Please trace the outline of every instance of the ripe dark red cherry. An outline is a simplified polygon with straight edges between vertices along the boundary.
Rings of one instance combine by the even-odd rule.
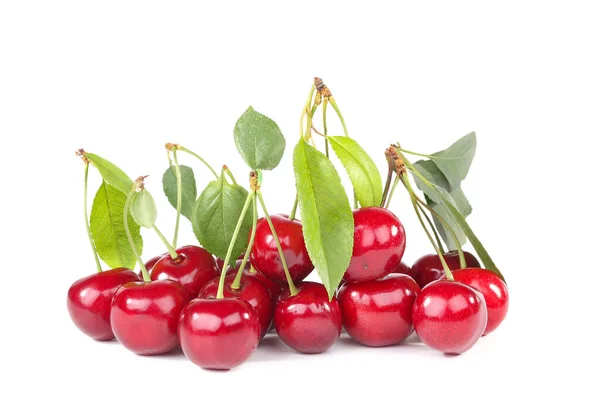
[[[355,340],[362,344],[369,346],[386,346],[399,343],[407,338],[413,331],[412,310],[413,304],[420,290],[416,282],[409,276],[402,274],[392,274],[378,280],[345,284],[338,294],[338,300],[342,313],[344,329]]]
[[[101,341],[114,339],[114,336],[110,322],[110,316],[111,304],[115,293],[120,286],[126,283],[140,280],[136,273],[124,267],[100,272],[78,280],[72,284],[68,291],[67,302],[67,307],[72,320],[81,331],[92,338]]]
[[[145,355],[155,355],[169,352],[178,345],[177,326],[180,313],[188,301],[188,293],[179,283],[171,280],[161,280],[147,283],[143,282],[134,282],[125,284],[118,289],[114,297],[111,309],[110,319],[114,334],[122,345],[136,354]]]
[[[200,367],[209,369],[226,370],[236,367],[248,359],[259,343],[261,327],[258,317],[249,304],[239,298],[226,298],[224,299],[194,299],[182,312],[179,321],[179,338],[182,349],[187,358]]]
[[[296,220],[291,221],[288,217],[281,215],[272,215],[271,219],[276,232],[279,238],[283,252],[291,277],[294,282],[300,282],[310,274],[314,268],[311,262],[305,245],[301,223]],[[275,241],[267,221],[263,218],[258,220],[255,240],[252,249],[250,260],[252,265],[267,278],[276,282],[285,283],[287,282]]]
[[[405,251],[406,239],[404,228],[398,218],[390,211],[384,208],[376,207],[360,208],[353,211],[354,221],[354,244],[352,256],[344,278],[347,282],[362,282],[380,278],[392,272],[399,264]]]
[[[392,273],[398,273],[407,275],[412,277],[412,273],[411,268],[407,266],[404,262],[400,262],[396,268]]]
[[[450,354],[460,354],[471,348],[483,334],[487,321],[487,311],[484,297],[479,291],[459,282],[444,280],[438,280],[426,286],[417,297],[413,306],[413,320],[416,332],[423,343],[437,350]]]
[[[421,288],[425,287],[428,284],[441,278],[445,275],[442,264],[437,254],[428,254],[418,259],[413,265],[411,269],[411,276],[414,278]],[[452,251],[444,253],[444,258],[446,262],[451,270],[456,270],[460,269],[460,259],[457,251]],[[480,263],[474,255],[468,252],[464,251],[464,254],[467,268],[481,268]]]
[[[150,273],[151,275],[152,270],[155,265],[163,256],[168,255],[168,253],[164,253],[159,255],[158,255],[151,258],[145,262],[145,267],[149,275]],[[141,270],[138,272],[138,276],[139,276],[142,281],[143,279],[143,274]]]
[[[169,254],[162,257],[155,265],[150,276],[152,280],[160,280],[169,279],[179,282],[188,292],[190,299],[195,298],[206,283],[218,275],[214,258],[208,251],[198,246],[189,245],[178,248],[176,251],[179,257],[173,260]]]
[[[249,303],[259,318],[261,325],[261,338],[265,335],[269,328],[273,317],[274,303],[269,291],[255,277],[246,274],[242,275],[239,289],[233,289],[231,286],[235,279],[236,270],[232,270],[225,278],[224,295],[225,298],[239,298]],[[207,299],[216,298],[220,277],[215,277],[202,288],[198,297]]]
[[[276,304],[274,319],[274,324],[279,337],[291,348],[300,352],[314,354],[324,352],[334,344],[340,336],[342,324],[341,310],[335,296],[330,302],[325,288],[322,284],[313,282],[302,282],[296,286],[299,292],[296,296],[291,296],[288,289],[282,293]]]
[[[495,330],[501,323],[507,314],[509,303],[508,289],[504,281],[491,271],[478,268],[468,268],[453,272],[455,281],[463,283],[480,291],[485,299],[488,315],[487,324],[484,334],[485,336]]]

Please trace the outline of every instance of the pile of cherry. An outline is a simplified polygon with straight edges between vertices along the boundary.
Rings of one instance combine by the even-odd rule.
[[[465,251],[467,268],[461,270],[457,252],[444,253],[444,257],[453,274],[454,280],[446,280],[440,258],[434,254],[423,256],[409,269],[402,261],[406,243],[405,231],[399,219],[389,210],[377,206],[354,210],[354,246],[351,260],[336,296],[330,300],[324,286],[319,283],[302,281],[314,270],[304,242],[301,223],[282,215],[271,215],[273,224],[279,238],[292,280],[296,283],[297,293],[290,293],[274,238],[265,218],[259,219],[254,243],[250,255],[250,269],[244,270],[239,283],[235,280],[237,272],[234,266],[225,275],[224,298],[216,298],[223,263],[201,247],[189,245],[176,249],[178,257],[174,259],[168,253],[149,260],[146,264],[152,282],[145,283],[134,271],[122,268],[100,272],[77,281],[69,288],[68,309],[73,321],[81,331],[96,340],[116,339],[135,354],[152,355],[167,353],[180,345],[187,358],[201,367],[211,369],[230,369],[246,361],[272,326],[289,347],[303,353],[322,353],[335,344],[343,327],[351,338],[366,346],[388,346],[402,342],[415,330],[423,343],[444,353],[459,354],[471,348],[481,336],[491,333],[504,319],[508,306],[508,294],[506,284],[493,272],[481,268],[477,259]]]

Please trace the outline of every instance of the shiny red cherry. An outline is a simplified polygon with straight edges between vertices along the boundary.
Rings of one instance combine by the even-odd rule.
[[[265,335],[269,328],[273,317],[274,303],[272,298],[267,288],[262,285],[255,277],[243,273],[239,288],[234,290],[231,286],[235,279],[237,270],[233,270],[225,277],[224,298],[239,298],[249,303],[259,318],[261,325],[261,338]],[[216,277],[207,283],[200,292],[198,297],[207,299],[216,298],[220,277]]]
[[[168,254],[161,258],[155,265],[150,276],[152,280],[160,280],[169,279],[179,282],[188,292],[190,299],[196,297],[204,285],[210,280],[219,275],[214,258],[208,251],[198,246],[189,245],[176,249],[179,258],[174,259]]]
[[[187,358],[200,367],[209,369],[226,370],[236,367],[248,359],[258,345],[260,338],[261,325],[256,314],[248,303],[238,298],[225,298],[223,299],[196,299],[190,302],[181,314],[179,321],[179,338],[182,349]]]
[[[487,335],[496,329],[504,319],[508,311],[509,301],[508,290],[504,281],[491,271],[478,268],[469,268],[458,270],[453,272],[454,280],[463,283],[480,291],[485,299],[488,316],[486,329],[483,334]]]
[[[422,288],[431,282],[435,281],[445,276],[442,264],[437,254],[428,254],[418,259],[413,265],[411,269],[411,275],[419,285]],[[460,269],[460,259],[457,251],[445,252],[443,256],[451,270],[456,270]],[[464,254],[467,268],[481,268],[480,263],[474,255],[468,252],[464,251]]]
[[[119,342],[125,347],[135,353],[142,355],[155,355],[169,352],[178,345],[177,326],[180,313],[188,301],[188,293],[179,283],[171,280],[161,280],[150,282],[134,282],[125,284],[118,289],[114,297],[111,309],[110,319],[114,334]]]
[[[420,289],[416,282],[409,276],[402,274],[391,274],[378,280],[344,284],[338,295],[338,300],[342,313],[344,329],[353,339],[362,344],[376,347],[396,344],[406,339],[413,331],[412,308]]]
[[[407,266],[404,262],[400,262],[392,273],[398,273],[407,275],[412,277],[412,273],[411,268]]]
[[[71,318],[77,327],[85,334],[96,340],[104,341],[113,339],[114,337],[110,322],[110,314],[111,304],[115,293],[120,286],[126,283],[140,280],[138,276],[133,271],[123,268],[118,268],[97,273],[78,280],[72,284],[68,291],[67,302],[67,307]]]
[[[216,265],[216,267],[219,273],[221,272],[224,264],[224,260],[218,257],[215,257]],[[244,254],[241,254],[236,260],[235,268],[236,268],[241,264],[241,260],[243,260]],[[232,264],[231,261],[230,264]]]
[[[253,268],[248,269],[249,262],[247,262],[243,275],[251,276],[255,278],[260,281],[260,283],[268,289],[271,296],[274,301],[284,289],[287,288],[287,283],[281,283],[270,280],[257,270]],[[235,267],[230,269],[226,274],[236,274],[242,263],[242,259],[238,259],[235,264]],[[222,269],[223,264],[223,260],[217,258],[217,267],[219,270],[219,276]],[[219,262],[221,263],[219,268]]]
[[[347,282],[362,282],[380,278],[392,272],[400,262],[405,251],[406,239],[404,228],[398,218],[390,211],[384,208],[376,207],[360,208],[353,211],[354,221],[354,245],[351,260],[344,277]]]
[[[295,296],[291,296],[288,289],[281,294],[277,302],[274,317],[274,325],[279,336],[288,346],[299,352],[312,354],[324,352],[334,344],[341,334],[342,320],[340,307],[335,297],[329,302],[327,291],[322,284],[313,282],[302,282],[296,286],[299,292]]]
[[[283,252],[291,277],[294,282],[299,282],[309,275],[314,268],[309,257],[304,240],[301,223],[296,220],[291,221],[288,217],[281,215],[272,215],[271,219],[276,232],[279,238]],[[271,280],[281,283],[287,283],[284,271],[281,262],[277,246],[266,219],[262,218],[258,220],[255,240],[252,248],[250,260],[253,267],[259,271],[266,277]]]
[[[423,343],[437,350],[450,354],[460,354],[471,348],[481,336],[485,330],[488,316],[484,297],[479,291],[459,282],[440,280],[431,283],[425,287],[417,297],[413,306],[413,322],[417,334]]]
[[[145,267],[149,275],[151,272],[156,263],[163,257],[169,253],[164,253],[153,257],[149,259],[145,262]],[[143,275],[142,270],[138,271],[138,275],[142,281],[143,279]]]

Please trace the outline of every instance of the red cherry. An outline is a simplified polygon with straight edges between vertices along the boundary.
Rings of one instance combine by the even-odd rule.
[[[342,313],[344,329],[355,340],[362,344],[369,346],[386,346],[399,343],[407,338],[413,332],[412,310],[413,304],[420,290],[416,282],[408,275],[392,274],[378,280],[365,282],[348,283],[343,286],[338,295],[338,300]]]
[[[241,364],[248,359],[259,343],[261,327],[258,317],[249,304],[237,298],[226,298],[224,299],[194,299],[182,312],[179,321],[179,338],[183,352],[189,360],[203,368],[225,370],[233,368]]]
[[[161,258],[155,265],[150,276],[152,280],[160,280],[169,279],[180,283],[188,292],[190,299],[196,297],[204,285],[210,280],[218,275],[214,258],[209,252],[202,248],[197,246],[190,245],[178,248],[176,251],[179,256],[177,259],[172,259],[170,255],[168,254]]]
[[[413,320],[416,332],[421,340],[430,347],[448,354],[460,354],[471,348],[481,336],[485,330],[487,319],[487,311],[484,297],[479,291],[461,283],[447,280],[438,280],[426,286],[417,297],[413,306]]]
[[[265,335],[269,328],[273,316],[274,302],[268,290],[255,277],[248,275],[244,272],[238,289],[230,288],[234,280],[237,270],[233,270],[225,277],[224,298],[238,298],[244,300],[250,304],[257,315],[261,324],[261,338]],[[207,299],[216,298],[220,277],[215,277],[202,288],[198,297]]]
[[[78,280],[72,284],[68,291],[67,302],[68,311],[75,325],[85,334],[96,340],[104,341],[113,339],[115,337],[112,330],[110,322],[110,314],[111,304],[115,293],[120,286],[126,283],[140,280],[138,276],[133,271],[123,268],[117,268],[100,272]]]
[[[288,217],[281,215],[272,215],[271,219],[280,241],[284,256],[286,260],[289,271],[293,281],[298,282],[302,281],[314,268],[311,262],[305,245],[301,223],[296,220],[291,221]],[[277,246],[266,219],[261,218],[258,220],[255,240],[252,249],[250,260],[252,265],[266,277],[271,280],[282,283],[287,283],[284,271],[281,262]]]
[[[453,272],[454,280],[463,283],[480,291],[485,299],[488,314],[487,325],[483,334],[487,335],[496,329],[504,319],[508,311],[509,299],[507,286],[504,281],[491,271],[478,268],[467,268]]]
[[[334,344],[341,334],[342,318],[339,305],[335,297],[330,302],[325,288],[322,284],[313,282],[303,282],[297,285],[299,293],[292,297],[288,290],[284,291],[276,303],[274,318],[274,324],[279,337],[291,348],[300,352],[314,354],[324,352]]]
[[[216,267],[219,273],[221,272],[224,264],[224,260],[218,257],[215,258],[216,262]],[[241,264],[241,260],[243,260],[244,254],[242,254],[237,258],[236,263],[236,268]]]
[[[180,313],[188,301],[188,293],[178,282],[166,280],[149,282],[134,282],[125,284],[118,289],[114,297],[111,309],[110,319],[114,334],[122,345],[136,354],[145,355],[155,355],[169,352],[178,345],[177,330],[177,325]]]
[[[270,294],[273,299],[276,299],[283,290],[287,287],[287,283],[281,283],[273,281],[264,276],[264,275],[254,268],[250,269],[245,269],[243,273],[245,275],[251,276],[255,278],[260,281],[260,283],[268,289]],[[235,268],[230,268],[227,274],[233,273],[234,275],[240,267],[243,259],[243,254],[241,258],[236,261]],[[217,258],[217,267],[219,270],[219,276],[223,264],[223,260]],[[218,266],[220,261],[220,267]],[[248,262],[246,265],[250,264]]]
[[[163,257],[169,253],[164,253],[159,255],[158,255],[151,258],[145,262],[145,267],[149,275],[151,272],[156,263]],[[142,281],[143,279],[143,274],[141,270],[138,272],[138,276],[139,276]]]
[[[411,269],[411,275],[419,285],[422,288],[431,282],[435,281],[445,276],[442,264],[437,254],[428,254],[418,259],[413,265]],[[445,252],[443,256],[451,270],[456,270],[460,269],[460,259],[457,251]],[[474,255],[468,252],[464,251],[464,254],[467,268],[481,268],[480,263]]]
[[[362,282],[380,278],[392,272],[400,262],[405,250],[406,238],[403,226],[399,220],[393,213],[386,209],[378,207],[370,207],[353,210],[354,222],[354,244],[352,256],[347,270],[343,279],[349,282]]]
[[[398,273],[407,275],[412,277],[412,273],[411,268],[407,266],[404,262],[400,262],[396,268],[392,273]]]

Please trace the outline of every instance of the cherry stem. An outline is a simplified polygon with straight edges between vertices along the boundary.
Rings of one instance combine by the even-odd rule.
[[[251,251],[255,240],[257,225],[257,212],[256,195],[253,195],[252,198],[253,222],[250,239],[244,256],[241,264],[234,280],[231,286],[232,289],[236,290],[240,288],[241,280],[243,276],[243,272],[245,268],[248,261],[249,257]]]
[[[297,210],[298,202],[298,195],[296,192],[296,194],[292,210],[289,216],[289,219],[293,221],[295,218]]]
[[[392,197],[396,189],[397,185],[400,180],[400,177],[397,175],[394,180],[393,184],[386,201],[385,208],[387,209],[390,205]]]
[[[382,199],[381,204],[380,202],[380,207],[384,207],[387,198],[389,193],[391,182],[394,170],[391,168],[389,168],[383,192]]]
[[[233,249],[235,244],[244,219],[250,205],[251,201],[255,195],[255,191],[251,191],[248,195],[240,215],[237,222],[224,262],[219,282],[216,298],[220,299],[224,298],[224,289],[226,273],[228,269]]]
[[[304,106],[302,110],[300,121],[300,138],[304,138],[305,127],[304,126],[304,119],[306,114],[307,116],[307,110],[308,112],[316,88],[313,84],[309,93],[308,99]],[[310,130],[310,124],[308,124],[309,128]]]
[[[136,258],[142,272],[144,282],[150,282],[151,280],[147,270],[137,250],[129,229],[128,219],[129,215],[129,210],[130,206],[133,196],[136,191],[137,184],[134,183],[127,196],[124,209],[123,216],[123,222],[126,235],[132,251]]]
[[[448,266],[444,257],[440,249],[436,244],[434,240],[426,226],[421,215],[421,210],[419,209],[415,194],[413,190],[407,175],[402,173],[402,181],[409,193],[413,207],[421,225],[431,243],[435,250],[440,260],[445,272],[446,276],[448,280],[454,280],[452,273]]]
[[[296,288],[289,272],[286,260],[284,256],[280,241],[273,224],[267,209],[263,198],[260,190],[256,190],[256,194],[259,200],[264,214],[276,243],[284,271],[289,288],[291,296],[295,296],[298,292],[298,289]]]
[[[153,225],[152,227],[159,237],[164,244],[167,248],[169,254],[173,260],[176,260],[179,256],[175,249],[168,241],[156,225]]]
[[[323,105],[322,109],[323,115],[323,134],[325,138],[325,153],[327,158],[329,159],[329,143],[327,139],[328,134],[326,112],[328,103],[328,99],[327,97],[323,99]]]
[[[89,162],[86,160],[84,160],[85,167],[84,170],[84,194],[83,198],[84,206],[84,218],[89,241],[94,255],[96,266],[98,272],[102,272],[102,269],[97,252],[93,238],[89,222],[87,201],[88,183]]]
[[[427,154],[415,152],[403,149],[398,147],[397,150],[408,154],[419,156],[430,158],[440,158],[435,156]]]
[[[215,171],[204,159],[194,152],[180,145],[177,145],[177,149],[187,153],[193,156],[203,163],[212,173],[215,177],[217,180],[219,177]]]
[[[228,167],[227,165],[223,165],[222,170],[226,171],[225,172],[232,182],[232,184],[237,185],[237,182],[234,176],[231,171]]]
[[[179,229],[181,212],[182,200],[182,183],[181,172],[177,157],[177,149],[175,146],[172,150],[173,154],[173,158],[175,167],[175,171],[177,188],[176,214],[176,218],[174,235],[172,247],[177,248],[178,233]]]
[[[424,210],[423,204],[419,203],[418,204],[419,208],[422,212],[426,219],[435,237],[438,247],[440,248],[442,252],[445,252],[443,245],[433,223],[431,219]]]
[[[334,96],[332,96],[328,99],[332,106],[336,112],[342,124],[344,130],[345,136],[349,136],[345,121],[341,112],[336,102],[333,97]]]

